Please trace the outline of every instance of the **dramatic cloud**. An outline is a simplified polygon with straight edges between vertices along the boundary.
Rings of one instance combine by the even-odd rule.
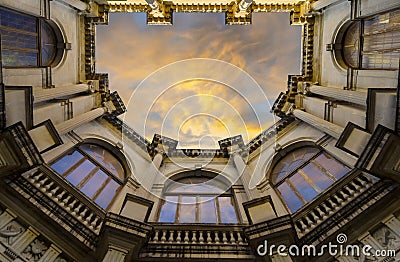
[[[225,26],[223,14],[174,14],[174,26],[148,26],[145,22],[145,14],[110,14],[110,22],[108,26],[97,26],[97,67],[99,72],[108,72],[110,77],[110,89],[118,91],[128,108],[125,120],[130,126],[150,140],[155,132],[179,140],[179,147],[199,147],[216,148],[218,140],[241,133],[246,142],[273,123],[273,116],[269,113],[270,105],[281,91],[286,90],[287,74],[300,74],[300,27],[290,26],[288,13],[253,14],[253,24],[248,26]],[[180,79],[183,81],[162,88],[162,93],[158,86],[163,84],[163,79],[154,83],[157,87],[148,86],[145,90],[139,90],[137,86],[150,75],[166,65],[191,58],[208,58],[221,60],[230,63],[246,72],[257,82],[261,89],[252,91],[245,87],[233,87],[242,83],[242,76],[216,68],[208,68],[231,80],[229,85],[208,79]],[[168,79],[177,79],[193,71],[204,69],[186,67],[169,73]],[[132,92],[141,99],[132,99],[134,105],[129,104]]]

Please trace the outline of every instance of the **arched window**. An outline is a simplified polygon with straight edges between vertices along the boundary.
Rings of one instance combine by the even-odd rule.
[[[339,39],[340,43],[336,46],[342,47],[335,51],[336,55],[342,59],[346,66],[356,69],[399,69],[400,49],[400,10],[396,10],[358,21],[354,21],[345,25],[342,30],[344,32],[339,32]]]
[[[40,18],[24,14],[4,8],[0,8],[0,27],[1,43],[2,61],[4,67],[42,67],[53,66],[59,63],[62,57],[63,51],[62,44],[62,34],[54,22]]]
[[[125,169],[119,160],[109,151],[105,148],[99,145],[91,143],[83,143],[75,147],[66,154],[51,164],[51,168],[64,177],[72,184],[101,207],[107,209],[121,187],[125,179],[126,175]]]
[[[295,212],[304,205],[309,202],[350,171],[348,167],[344,165],[324,151],[316,147],[309,146],[296,149],[288,153],[282,158],[278,162],[273,169],[271,175],[272,182],[287,206],[291,212]]]
[[[226,184],[216,179],[211,179],[207,177],[197,177],[189,173],[189,177],[185,177],[175,181],[166,186],[164,193],[165,199],[162,204],[159,213],[159,222],[180,223],[238,223],[238,218],[236,208],[231,190],[226,190]]]

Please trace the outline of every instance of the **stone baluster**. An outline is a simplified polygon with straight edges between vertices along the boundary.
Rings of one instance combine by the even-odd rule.
[[[226,232],[222,232],[222,240],[224,244],[227,244],[228,242],[227,235],[226,237]]]
[[[170,234],[168,240],[169,243],[172,243],[174,240],[174,231],[172,230],[169,231]]]
[[[218,244],[220,243],[220,238],[219,240],[218,232],[214,232],[215,236],[215,243]]]
[[[200,244],[204,244],[204,235],[203,237],[204,232],[203,231],[199,231],[199,242]]]
[[[181,238],[181,231],[177,231],[177,235],[176,242],[179,243],[180,243],[182,239]]]
[[[207,243],[212,243],[211,232],[209,231],[207,231],[207,238],[206,239]]]
[[[187,244],[189,243],[189,231],[185,231],[184,243]]]
[[[234,236],[234,232],[232,230],[230,233],[230,243],[232,244],[236,244],[236,240]]]
[[[163,230],[162,233],[161,239],[161,243],[163,243],[167,240],[166,239],[167,230]]]
[[[191,241],[192,243],[196,243],[197,242],[196,239],[196,235],[197,231],[195,230],[193,230],[192,233],[192,237]]]
[[[156,229],[155,234],[153,238],[152,242],[157,243],[158,241],[159,231],[157,230]]]

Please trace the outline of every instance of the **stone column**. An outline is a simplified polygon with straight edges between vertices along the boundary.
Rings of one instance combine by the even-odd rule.
[[[125,260],[126,254],[127,256],[128,251],[124,249],[116,247],[117,246],[109,246],[108,250],[104,258],[103,258],[102,262],[124,262]]]
[[[7,209],[0,215],[0,229],[2,228],[14,219],[16,216],[11,210]]]
[[[239,154],[240,153],[233,153],[233,161],[237,170],[239,176],[241,180],[249,200],[256,198],[256,195],[254,191],[258,189],[251,189],[249,188],[251,177],[251,175],[245,172],[246,166],[246,164],[243,159]]]
[[[72,118],[56,125],[55,126],[60,135],[65,134],[80,126],[93,120],[101,116],[106,112],[106,108],[102,107],[101,108],[97,108],[85,113]]]
[[[296,109],[293,111],[293,115],[297,118],[313,126],[323,132],[328,134],[337,139],[339,138],[344,129],[343,127],[337,125],[322,119],[309,113]]]
[[[144,176],[142,177],[142,181],[139,181],[139,182],[145,190],[148,190],[147,194],[148,198],[152,200],[153,199],[153,195],[151,192],[152,186],[153,188],[154,183],[163,182],[165,180],[159,172],[159,169],[162,163],[164,156],[163,157],[163,152],[158,152],[154,157],[148,169],[144,172]]]
[[[66,96],[75,94],[87,91],[89,91],[89,86],[86,84],[79,84],[75,85],[65,86],[60,86],[55,88],[37,89],[33,89],[34,103],[37,103]]]
[[[335,99],[352,103],[364,106],[366,106],[367,94],[366,92],[353,91],[345,90],[338,88],[332,87],[328,87],[316,85],[312,85],[309,89],[311,93],[318,94],[323,96],[330,97]]]
[[[17,254],[18,252],[18,254],[24,251],[24,249],[40,234],[36,230],[31,227],[29,227],[26,231],[21,234],[17,240],[13,243],[12,247]]]

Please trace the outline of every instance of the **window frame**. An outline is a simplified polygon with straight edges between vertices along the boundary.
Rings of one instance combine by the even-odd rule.
[[[157,222],[162,223],[171,224],[169,223],[178,224],[203,224],[208,225],[223,224],[236,225],[241,223],[241,219],[239,215],[239,211],[237,201],[233,189],[231,187],[223,193],[220,194],[216,193],[196,193],[168,192],[170,185],[165,185],[163,191],[163,198],[159,202],[157,210]],[[181,205],[186,205],[181,202],[182,196],[187,197],[196,197],[195,212],[195,222],[180,222]],[[200,220],[200,206],[202,202],[199,201],[199,198],[203,196],[211,198],[205,202],[214,201],[215,210],[216,216],[216,223],[202,222]],[[235,212],[235,217],[237,222],[231,223],[222,222],[221,215],[219,200],[220,197],[229,197],[232,202],[233,207]],[[167,202],[166,197],[170,196],[176,196],[179,198],[175,204],[175,216],[173,222],[161,222],[160,219],[161,212],[163,207]],[[181,177],[173,182],[179,182],[180,179],[190,177],[198,178],[198,176],[192,175]],[[211,180],[212,178],[205,176],[201,177]]]
[[[49,168],[55,173],[62,177],[76,189],[91,200],[94,203],[99,206],[101,206],[95,202],[97,198],[110,182],[112,179],[119,185],[117,190],[113,197],[105,208],[101,207],[103,209],[107,211],[111,207],[117,196],[123,187],[126,183],[129,176],[130,176],[128,170],[126,166],[126,160],[115,154],[114,149],[109,145],[105,142],[99,141],[98,142],[93,139],[88,140],[77,144],[67,150],[61,154],[57,157],[48,162]],[[123,180],[115,175],[111,172],[106,169],[102,164],[97,161],[87,153],[79,147],[85,144],[94,145],[102,148],[107,151],[115,158],[120,162],[123,168],[125,177]],[[91,197],[90,197],[80,190],[85,186],[85,184],[99,171],[104,172],[107,176],[107,178]],[[69,175],[86,161],[92,163],[95,167],[87,173],[79,183],[75,187],[67,178]],[[52,165],[63,159],[65,156],[73,154],[75,152],[79,153],[84,156],[80,159],[61,174],[52,168]]]
[[[276,161],[271,169],[271,174],[275,168],[278,164],[286,155],[299,149],[307,147],[312,148],[317,148],[318,150],[313,156],[309,158],[300,165],[287,174],[278,181],[275,181],[276,177],[270,177],[271,181],[274,188],[288,212],[293,214],[304,208],[306,206],[317,199],[320,194],[326,192],[332,188],[336,184],[340,181],[344,179],[349,173],[350,175],[352,171],[350,167],[322,148],[318,146],[304,145],[306,146],[299,146],[287,151],[285,155],[281,157]],[[326,154],[340,164],[347,168],[348,172],[341,177],[337,178],[332,174],[328,170],[315,160],[318,156]],[[310,163],[314,164],[325,176],[333,182],[326,188],[322,190],[302,169],[309,165]],[[304,198],[299,190],[292,183],[289,179],[298,173],[318,194],[309,201]],[[284,182],[293,192],[302,203],[301,207],[294,211],[291,210],[283,196],[278,187],[283,184]]]
[[[25,30],[0,25],[0,29],[2,29],[23,34],[32,35],[36,36],[36,49],[30,49],[28,53],[37,53],[36,65],[32,65],[10,66],[4,65],[4,59],[3,62],[3,68],[10,69],[35,68],[42,68],[53,67],[57,66],[61,62],[64,55],[64,48],[60,46],[64,46],[64,38],[60,29],[58,25],[54,21],[40,17],[27,13],[0,5],[0,9],[35,19],[36,27],[36,32],[25,31]],[[43,48],[41,44],[42,36],[42,26],[45,22],[51,29],[54,36],[56,40],[55,52],[53,57],[48,64],[42,64],[42,58]],[[28,51],[29,48],[4,48],[3,44],[0,45],[1,49],[0,52],[5,50],[22,51],[20,52]],[[1,42],[1,36],[0,39]]]

